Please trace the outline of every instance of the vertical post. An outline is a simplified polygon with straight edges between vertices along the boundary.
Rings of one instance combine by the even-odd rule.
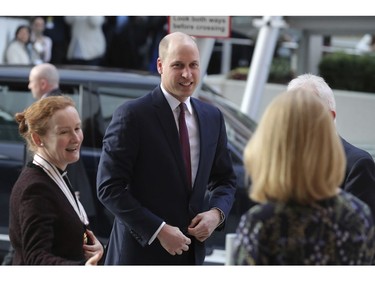
[[[201,88],[203,81],[203,80],[207,73],[208,65],[209,64],[213,49],[215,42],[215,38],[200,38],[196,40],[198,41],[197,42],[200,53],[200,69],[201,73],[200,82],[195,91],[193,95],[194,96],[196,96],[199,92]]]
[[[222,41],[222,48],[221,67],[221,74],[228,74],[231,69],[231,65],[232,47],[232,43],[231,41],[227,39]]]
[[[272,61],[279,33],[279,28],[283,27],[284,23],[281,16],[264,16],[260,23],[261,27],[257,40],[248,75],[247,82],[240,110],[255,120],[257,120],[257,111],[259,107],[259,102],[268,78],[270,65]],[[256,20],[253,24],[256,25]]]
[[[226,258],[225,261],[225,265],[234,265],[233,255],[235,250],[235,246],[234,243],[236,235],[235,233],[228,233],[227,235],[226,233],[225,246],[225,254]]]

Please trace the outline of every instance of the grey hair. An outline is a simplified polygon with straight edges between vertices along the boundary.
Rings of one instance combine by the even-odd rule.
[[[327,105],[331,111],[336,112],[336,104],[334,95],[332,90],[322,77],[317,76],[309,73],[305,74],[302,74],[290,81],[287,87],[287,90],[304,89],[312,91],[318,95]]]

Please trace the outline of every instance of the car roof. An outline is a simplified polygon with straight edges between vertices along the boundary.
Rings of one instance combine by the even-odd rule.
[[[72,82],[86,83],[93,82],[101,83],[106,82],[116,84],[139,84],[140,80],[144,84],[156,85],[156,84],[160,83],[160,79],[159,75],[152,74],[147,72],[119,69],[99,67],[75,66],[71,65],[66,65],[62,66],[57,66],[58,72],[59,70],[60,79],[67,83]],[[28,79],[30,71],[33,66],[17,65],[0,65],[0,76],[3,80],[7,78],[13,80],[23,80]]]

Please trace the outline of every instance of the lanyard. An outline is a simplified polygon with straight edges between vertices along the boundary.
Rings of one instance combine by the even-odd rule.
[[[55,166],[50,163],[39,155],[35,153],[33,160],[34,164],[41,167],[51,179],[55,182],[66,197],[84,225],[88,225],[89,223],[87,215],[82,205],[77,197],[75,199],[73,196],[61,175]]]

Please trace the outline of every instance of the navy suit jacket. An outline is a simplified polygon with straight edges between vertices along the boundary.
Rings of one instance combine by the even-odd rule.
[[[375,165],[374,161],[372,157],[368,152],[361,149],[347,142],[345,139],[341,138],[344,148],[346,156],[347,163],[344,181],[342,182],[341,188],[351,193],[360,199],[367,204],[370,208],[375,220]]]
[[[190,264],[186,256],[190,254],[185,252],[180,256],[172,256],[161,246],[157,238],[148,246],[149,241],[163,221],[178,228],[186,234],[188,225],[197,214],[213,207],[221,209],[227,218],[234,199],[236,178],[228,149],[225,125],[222,113],[215,107],[191,97],[191,102],[197,116],[200,138],[200,156],[198,169],[193,189],[189,188],[180,148],[178,131],[172,111],[159,86],[150,93],[138,99],[124,103],[114,113],[103,140],[103,149],[98,169],[97,184],[98,199],[116,216],[107,249],[106,264]],[[202,264],[205,256],[205,245],[194,238],[190,252],[194,254],[196,264]],[[208,206],[204,198],[209,188],[211,195]]]

